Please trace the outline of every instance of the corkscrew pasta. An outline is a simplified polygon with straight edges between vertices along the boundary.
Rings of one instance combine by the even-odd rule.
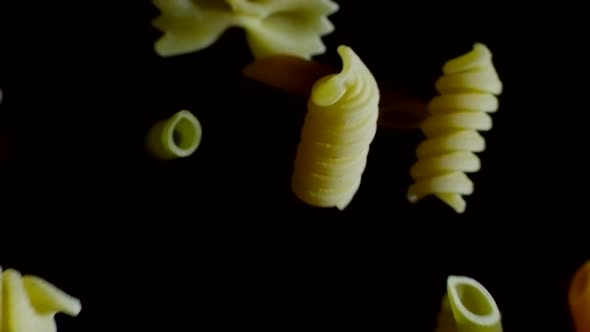
[[[301,133],[301,139],[297,151],[292,179],[292,190],[301,201],[316,207],[336,207],[342,211],[348,205],[359,188],[366,163],[370,145],[376,132],[378,115],[379,91],[374,76],[350,47],[340,46],[337,50],[342,60],[343,68],[341,72],[323,77],[313,86],[308,105],[308,110]]]
[[[576,332],[590,332],[590,261],[588,261],[577,270],[571,282],[569,290],[568,298],[570,310],[573,322]]]
[[[200,144],[202,135],[202,130],[200,122],[193,114],[186,110],[178,112],[168,119],[157,122],[149,131],[146,140],[146,144],[148,151],[157,159],[165,160],[188,157],[194,153]]]
[[[438,318],[435,332],[502,332],[501,314],[491,294],[478,282],[472,278],[461,276],[449,276],[447,280],[447,292],[443,298],[441,309]]]
[[[443,68],[443,74],[436,83],[436,89],[440,95],[431,100],[428,106],[430,114],[422,123],[421,128],[427,139],[419,145],[416,152],[418,160],[411,169],[411,175],[415,182],[410,187],[407,195],[410,202],[414,203],[428,195],[435,195],[458,213],[464,213],[467,204],[461,195],[472,195],[473,183],[464,173],[480,170],[480,159],[473,153],[485,150],[485,140],[478,132],[492,129],[492,119],[488,114],[498,110],[498,100],[496,96],[502,93],[502,84],[492,63],[492,54],[486,46],[476,42],[471,52],[447,62]]]
[[[330,0],[261,0],[257,1],[245,0],[153,0],[154,5],[161,11],[161,15],[152,21],[153,26],[163,32],[163,36],[155,43],[155,50],[160,56],[167,57],[199,51],[213,45],[230,27],[240,27],[244,29],[251,52],[257,58],[275,54],[284,54],[307,58],[326,52],[321,38],[333,31],[334,27],[327,17],[339,9],[338,5]]]
[[[22,276],[18,271],[11,269],[4,271],[0,267],[0,332],[57,332],[54,316],[58,313],[64,313],[70,316],[77,316],[82,308],[79,300],[67,294],[43,279],[33,276]]]

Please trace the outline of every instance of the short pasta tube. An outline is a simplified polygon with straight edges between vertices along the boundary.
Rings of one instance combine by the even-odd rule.
[[[443,66],[443,74],[436,83],[435,87],[439,94],[431,100],[428,106],[429,116],[421,123],[421,128],[426,138],[416,149],[417,160],[410,172],[414,183],[408,188],[407,197],[410,202],[415,203],[427,195],[435,195],[458,213],[463,213],[467,207],[463,195],[473,194],[473,183],[464,173],[480,171],[480,159],[474,154],[485,150],[485,140],[478,132],[492,129],[492,120],[489,114],[497,111],[499,104],[496,96],[501,94],[503,86],[493,65],[491,52],[484,44],[476,43],[471,52],[449,61]]]
[[[22,275],[18,271],[11,269],[4,271],[0,268],[0,332],[56,332],[57,328],[54,316],[58,313],[64,313],[70,316],[77,316],[82,308],[79,300],[67,294],[43,279],[34,276]]]
[[[449,276],[447,280],[447,292],[443,298],[441,308],[436,325],[435,332],[502,332],[501,314],[491,294],[478,282],[472,278],[461,276]]]
[[[146,140],[146,146],[149,153],[156,158],[162,160],[167,160],[187,157],[193,154],[201,143],[202,131],[201,125],[197,118],[190,112],[185,110],[178,112],[168,119],[157,122],[148,132]]]
[[[342,60],[343,68],[340,73],[328,75],[317,81],[313,87],[308,103],[308,110],[301,133],[301,139],[297,150],[291,184],[293,192],[302,201],[314,207],[335,207],[343,211],[350,202],[359,188],[367,160],[370,145],[376,132],[379,113],[378,106],[380,97],[377,82],[367,67],[350,47],[340,46],[337,50]]]

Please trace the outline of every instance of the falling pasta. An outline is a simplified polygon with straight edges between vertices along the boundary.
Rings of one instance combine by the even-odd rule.
[[[440,95],[432,99],[428,106],[430,116],[420,125],[427,139],[419,145],[416,152],[418,160],[411,169],[411,175],[415,182],[410,187],[407,194],[409,201],[414,203],[428,195],[435,195],[459,213],[464,213],[467,204],[461,195],[472,195],[474,185],[464,172],[477,172],[480,168],[480,159],[473,153],[485,150],[485,140],[478,132],[492,129],[492,118],[487,114],[498,110],[498,100],[496,96],[502,92],[502,84],[492,63],[492,54],[484,44],[476,43],[471,52],[447,62],[443,68],[443,75],[436,83],[436,88]]]
[[[165,160],[188,157],[194,153],[200,144],[202,135],[202,130],[200,122],[193,114],[186,110],[178,112],[168,119],[157,122],[149,131],[146,140],[147,150],[157,159]]]
[[[54,316],[58,313],[64,313],[70,316],[77,316],[82,309],[80,301],[62,291],[43,279],[33,276],[22,276],[18,271],[11,269],[4,271],[0,267],[0,332],[57,332]]]
[[[568,298],[570,310],[576,332],[590,332],[590,261],[588,261],[577,270],[570,284]]]
[[[161,11],[161,15],[152,21],[153,26],[163,32],[163,36],[155,43],[155,51],[162,57],[180,55],[201,50],[213,45],[230,27],[240,27],[244,29],[251,52],[257,58],[275,54],[284,54],[307,58],[324,53],[326,49],[321,39],[335,29],[327,17],[339,9],[338,5],[330,0],[262,0],[258,1],[242,0],[153,0],[154,5]]]
[[[491,294],[478,282],[471,278],[460,276],[449,276],[447,280],[447,292],[443,298],[441,309],[439,315],[435,332],[502,332],[501,314]]]
[[[376,133],[378,115],[379,91],[375,79],[370,71],[352,49],[346,46],[340,46],[337,50],[342,60],[343,68],[341,72],[323,77],[313,86],[297,152],[292,179],[292,190],[299,199],[310,205],[318,207],[336,207],[342,211],[349,204],[360,186],[361,178],[365,168],[370,145]]]

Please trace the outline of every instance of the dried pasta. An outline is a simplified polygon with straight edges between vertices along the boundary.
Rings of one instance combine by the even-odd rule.
[[[161,15],[152,21],[153,26],[163,32],[163,36],[155,43],[155,51],[162,57],[180,55],[201,50],[213,45],[230,27],[240,27],[244,29],[251,52],[257,58],[273,54],[286,54],[305,58],[324,53],[326,49],[321,38],[333,31],[334,27],[327,17],[338,10],[339,6],[331,0],[159,0],[153,0],[154,5],[161,11]]]
[[[449,276],[447,280],[447,292],[443,298],[435,332],[502,332],[501,314],[491,294],[478,282],[472,278],[461,276]]]
[[[379,90],[373,75],[352,49],[346,46],[340,46],[337,50],[342,60],[343,68],[341,72],[323,77],[313,86],[308,105],[308,110],[301,133],[301,138],[297,151],[292,179],[292,190],[301,201],[316,207],[336,207],[342,211],[349,204],[360,186],[361,178],[365,168],[370,145],[376,133],[378,116]]]
[[[190,112],[186,110],[178,112],[168,119],[157,122],[149,131],[146,140],[147,149],[155,158],[165,160],[187,157],[193,154],[201,143],[202,131],[201,125],[197,118]]]
[[[439,93],[428,105],[429,117],[422,122],[421,128],[427,139],[419,145],[416,152],[418,160],[411,169],[411,175],[414,180],[407,193],[409,201],[414,203],[428,195],[435,195],[458,213],[464,213],[467,204],[461,195],[472,195],[473,183],[464,173],[480,170],[480,159],[473,153],[485,150],[485,139],[477,132],[492,129],[492,118],[487,114],[497,111],[498,107],[497,95],[501,94],[503,86],[492,63],[492,54],[484,44],[476,43],[471,52],[449,61],[443,66],[443,75],[436,83],[436,88]]]
[[[312,86],[320,77],[339,72],[336,69],[313,60],[309,60],[285,55],[275,55],[258,59],[248,65],[243,69],[242,74],[248,78],[290,94],[307,98],[310,94]],[[382,128],[397,129],[412,129],[419,128],[421,122],[428,116],[427,103],[392,86],[380,85],[380,98],[378,127]]]
[[[11,269],[4,271],[0,267],[0,332],[57,332],[54,316],[58,313],[64,313],[70,316],[77,316],[82,308],[79,300],[67,294],[43,279],[33,276],[22,276],[18,271]]]
[[[575,329],[578,332],[590,332],[590,261],[588,261],[577,270],[570,284],[568,298],[569,305],[572,318]]]

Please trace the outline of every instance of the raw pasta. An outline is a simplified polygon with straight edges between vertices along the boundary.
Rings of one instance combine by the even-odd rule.
[[[416,152],[418,160],[411,169],[411,175],[415,182],[410,187],[407,194],[409,201],[414,203],[428,195],[435,195],[458,213],[464,213],[467,204],[461,195],[472,195],[474,185],[464,172],[477,172],[480,168],[480,159],[473,153],[485,150],[485,141],[477,131],[492,129],[492,118],[487,114],[498,110],[498,100],[496,96],[502,92],[502,84],[492,63],[492,54],[486,46],[477,42],[471,52],[447,62],[443,68],[443,75],[436,83],[436,88],[440,95],[432,99],[428,106],[430,116],[420,125],[427,139],[419,145]]]
[[[449,276],[447,280],[447,292],[443,298],[441,309],[439,315],[435,332],[502,332],[501,314],[491,294],[478,282],[471,278],[460,276]]]
[[[292,179],[292,190],[299,199],[310,205],[318,207],[336,207],[342,211],[348,205],[359,188],[367,160],[370,144],[374,138],[377,127],[379,97],[379,91],[374,76],[350,47],[340,46],[337,50],[342,60],[343,68],[341,72],[323,77],[313,86],[297,152]]]
[[[330,0],[261,0],[257,1],[239,0],[153,0],[154,5],[160,9],[161,15],[152,21],[154,26],[165,34],[155,43],[155,51],[162,57],[179,55],[201,50],[213,45],[230,27],[242,27],[246,32],[246,37],[252,53],[258,58],[274,54],[284,54],[307,58],[324,53],[326,49],[320,38],[330,33],[335,29],[327,17],[339,9],[338,5]]]
[[[569,290],[568,299],[573,322],[576,332],[590,332],[590,260],[577,270],[571,282]]]
[[[65,293],[43,279],[33,276],[22,276],[18,271],[11,269],[4,271],[0,267],[0,332],[57,332],[54,316],[58,313],[64,313],[70,316],[77,316],[82,308],[79,300]]]
[[[201,143],[202,131],[201,125],[197,118],[190,112],[185,109],[173,115],[171,118],[157,122],[149,131],[146,140],[147,149],[156,159],[166,160],[187,157],[193,154]]]
[[[313,60],[309,60],[285,55],[274,55],[256,60],[245,67],[242,72],[245,77],[285,92],[306,98],[310,95],[313,84],[322,77],[339,71],[336,69]],[[397,129],[412,129],[419,128],[420,124],[428,115],[427,102],[403,92],[394,86],[380,85],[380,98],[378,126],[382,128]]]

